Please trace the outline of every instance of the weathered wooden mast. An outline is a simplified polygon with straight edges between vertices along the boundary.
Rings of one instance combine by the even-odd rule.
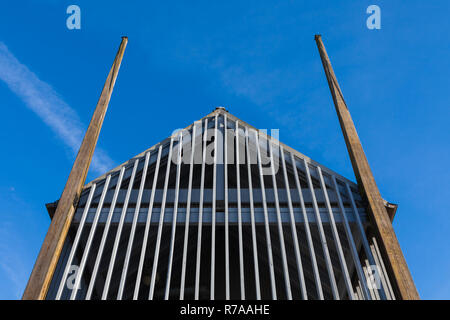
[[[362,193],[367,200],[370,218],[376,230],[375,231],[381,243],[381,247],[384,259],[388,266],[397,290],[397,298],[402,299],[420,299],[396,236],[389,216],[386,209],[363,149],[351,116],[344,99],[320,35],[316,35],[315,38],[330,89],[338,116],[357,181]]]
[[[22,298],[27,300],[32,299],[41,300],[45,299],[48,289],[65,241],[75,210],[80,195],[84,184],[108,106],[128,40],[127,37],[122,37],[121,43],[105,83],[95,110],[90,123],[83,140],[61,197],[58,202],[56,210],[38,256]]]

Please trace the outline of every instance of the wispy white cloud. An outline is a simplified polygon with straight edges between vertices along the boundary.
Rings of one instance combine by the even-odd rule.
[[[268,70],[263,62],[255,63],[251,66],[229,63],[210,57],[212,70],[218,74],[218,78],[226,89],[234,95],[245,98],[255,106],[270,115],[276,126],[278,124],[280,129],[283,128],[283,136],[287,135],[298,138],[307,138],[311,127],[306,114],[311,112],[308,99],[299,95],[304,92],[302,85],[303,75],[299,65],[292,63],[286,66],[278,67]]]
[[[36,246],[37,240],[43,236],[46,224],[39,225],[39,214],[11,187],[0,186],[0,215],[2,218],[0,221],[0,299],[20,299],[24,290],[39,247]]]
[[[0,251],[2,256],[2,260],[0,260],[0,273],[2,273],[4,278],[10,281],[9,285],[10,285],[6,292],[2,292],[2,295],[6,295],[10,297],[7,298],[16,299],[20,299],[27,281],[28,270],[27,269],[23,262],[24,258],[19,251],[16,251],[9,246],[7,246],[2,243],[0,245]]]
[[[56,134],[71,150],[75,154],[77,153],[84,135],[84,127],[77,114],[58,94],[49,84],[41,80],[12,54],[4,43],[0,42],[0,79],[4,81],[8,86],[24,103],[27,107],[38,115],[46,125],[48,125]],[[97,148],[91,166],[96,173],[102,174],[113,167],[114,163],[105,151]]]

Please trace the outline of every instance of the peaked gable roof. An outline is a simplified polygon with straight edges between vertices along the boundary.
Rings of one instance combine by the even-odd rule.
[[[357,185],[352,181],[323,165],[315,161],[309,157],[290,147],[262,131],[243,121],[230,113],[224,107],[217,107],[212,112],[184,128],[183,130],[189,130],[193,127],[195,123],[201,122],[205,119],[214,117],[217,115],[226,115],[229,121],[239,121],[239,125],[257,132],[259,136],[277,143],[285,150],[292,153],[298,157],[306,160],[306,162],[316,167],[320,167],[324,172],[335,176],[339,179],[348,183],[357,189]],[[147,152],[156,150],[159,146],[163,146],[169,143],[171,139],[175,139],[178,132],[174,132],[173,134],[160,142],[152,146],[111,170],[91,181],[84,186],[83,191],[89,188],[93,183],[97,183],[105,178],[109,175],[120,170],[123,166],[132,165],[136,159],[145,157]]]
[[[337,180],[348,184],[356,194],[358,189],[357,184],[325,166],[317,162],[305,155],[272,137],[262,130],[260,130],[243,121],[230,113],[224,107],[218,107],[207,115],[184,128],[183,130],[191,130],[195,124],[203,123],[205,119],[210,119],[220,115],[225,116],[229,122],[238,122],[240,127],[246,128],[249,131],[256,132],[259,137],[267,141],[269,140],[273,143],[277,144],[285,151],[292,154],[315,168],[319,167],[325,173],[331,176],[335,176]],[[92,185],[104,182],[107,176],[114,174],[120,171],[123,167],[127,168],[134,165],[135,161],[143,159],[148,152],[155,152],[159,147],[163,147],[169,144],[171,140],[176,140],[179,133],[175,132],[165,139],[154,145],[111,170],[89,182],[84,187],[80,197],[86,194]],[[386,201],[385,204],[392,217],[395,213],[397,206]],[[47,204],[47,209],[52,217],[56,208],[57,200],[56,202]],[[205,129],[202,125],[199,134],[203,134]],[[186,144],[191,143],[190,140],[183,143],[183,149]],[[148,165],[151,165],[157,160],[152,158],[154,162],[150,161]],[[137,175],[141,174],[142,168],[136,172]],[[209,125],[213,125],[213,121],[209,121]]]

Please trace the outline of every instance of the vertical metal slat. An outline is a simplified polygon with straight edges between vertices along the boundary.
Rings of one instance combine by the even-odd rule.
[[[283,268],[285,284],[286,295],[288,300],[292,300],[292,296],[288,266],[286,254],[286,251],[284,238],[284,234],[282,226],[281,215],[278,195],[278,191],[275,171],[274,164],[274,159],[273,155],[272,144],[270,140],[268,140],[269,147],[270,163],[272,175],[273,190],[274,194],[275,202],[277,217],[277,222],[279,237]]]
[[[156,160],[155,171],[153,179],[151,194],[149,202],[149,206],[147,214],[146,222],[143,240],[142,245],[137,274],[133,299],[133,300],[137,300],[138,298],[140,286],[140,281],[142,276],[144,260],[147,247],[148,238],[151,221],[153,209],[157,183],[160,165],[160,162],[162,150],[161,144],[158,149],[157,162]]]
[[[161,205],[156,244],[155,249],[153,262],[152,273],[150,283],[149,296],[149,300],[153,300],[154,291],[155,287],[156,275],[158,264],[159,257],[159,253],[161,241],[162,230],[164,221],[164,217],[166,202],[168,184],[169,180],[171,159],[172,157],[173,137],[171,137],[170,142],[169,151],[167,159],[167,165],[164,186],[163,195]]]
[[[320,167],[317,167],[319,177],[321,186],[325,199],[325,201],[329,217],[330,225],[336,248],[338,255],[339,260],[344,278],[344,282],[347,290],[348,295],[351,300],[355,299],[352,285],[351,284],[351,280],[349,275],[347,266],[341,243],[335,221],[334,216],[329,199],[328,194],[321,169]]]
[[[192,131],[191,146],[191,155],[190,160],[189,179],[188,185],[187,204],[186,211],[185,230],[183,247],[182,270],[181,274],[180,293],[180,300],[183,300],[184,298],[186,266],[187,260],[187,253],[189,236],[190,218],[191,201],[192,193],[193,166],[194,164],[195,143],[196,131],[196,123],[194,123]]]
[[[281,161],[282,161],[283,173],[288,202],[289,211],[290,215],[290,222],[291,230],[294,246],[297,265],[297,268],[300,285],[301,292],[303,299],[307,300],[307,293],[302,263],[299,245],[299,241],[296,227],[291,196],[290,192],[290,188],[288,179],[286,165],[283,148],[280,145]]]
[[[65,285],[67,276],[75,254],[76,248],[77,250],[79,240],[84,227],[84,225],[90,206],[94,192],[95,192],[96,184],[93,184],[91,187],[87,202],[86,203],[82,215],[72,247],[69,255],[59,287],[56,296],[56,300],[60,300]],[[79,288],[75,287],[72,289],[75,291]],[[75,217],[75,212],[74,215]]]
[[[263,175],[262,172],[262,163],[258,136],[258,132],[255,130],[255,140],[257,152],[260,181],[262,197],[263,208],[264,212],[265,228],[267,247],[269,266],[271,285],[272,295],[272,299],[275,300],[277,299],[277,295],[276,290],[274,269],[272,248],[270,232],[267,206]]]
[[[238,231],[239,253],[239,262],[240,284],[241,299],[245,301],[245,292],[244,269],[243,244],[242,215],[241,193],[240,172],[240,164],[239,141],[239,123],[237,120],[235,124],[236,148],[236,172],[237,194],[238,220]],[[254,221],[253,198],[251,182],[251,173],[249,168],[248,170],[249,184],[249,191],[252,227],[252,237],[254,242],[256,238]],[[253,251],[255,267],[256,287],[256,293],[257,299],[260,299],[259,277],[256,244],[257,243],[253,242]],[[248,167],[250,168],[250,162],[248,158]],[[244,145],[246,142],[244,140]],[[244,158],[245,160],[245,153]]]
[[[253,256],[253,262],[255,269],[255,276],[256,298],[257,300],[261,300],[261,286],[259,278],[258,252],[256,236],[255,215],[255,205],[253,202],[253,196],[252,175],[250,159],[250,150],[248,138],[248,130],[246,126],[245,131],[245,139],[244,143],[247,154],[247,168],[248,182],[250,205],[250,216],[252,227],[252,234]],[[239,132],[240,131],[236,130],[236,141],[238,141]],[[239,164],[239,155],[240,154],[236,153],[236,159]],[[236,142],[237,148],[239,148],[239,144],[240,143]],[[238,127],[237,124],[238,122],[236,120],[236,128]]]
[[[318,207],[312,180],[310,173],[309,166],[305,159],[303,159],[307,178],[308,183],[312,198],[313,205],[320,237],[322,244],[323,253],[325,258],[329,277],[333,295],[334,299],[338,300],[340,299],[336,283],[333,269],[330,256],[329,254],[328,247],[325,235],[323,228],[322,221],[320,216],[320,212]]]
[[[116,257],[121,235],[122,230],[126,215],[127,208],[133,185],[136,172],[138,165],[139,159],[135,159],[134,165],[131,177],[129,183],[123,207],[121,214],[117,232],[114,244],[107,275],[103,292],[102,296],[102,300],[106,299],[108,293],[114,265]]]
[[[370,294],[368,290],[363,271],[360,261],[358,253],[348,220],[338,186],[335,175],[332,175],[332,179],[337,196],[338,200],[339,207],[341,212],[344,224],[344,228],[346,233],[354,264],[357,272],[358,278],[362,286],[362,291],[366,299],[370,299]]]
[[[364,249],[365,252],[370,264],[375,265],[377,265],[372,254],[368,241],[364,228],[364,227],[361,221],[359,214],[352,192],[348,183],[345,183],[346,189],[349,196],[352,208],[354,213],[358,228],[360,232]],[[382,290],[385,295],[389,295],[389,289],[388,287],[387,289],[385,284],[383,290]]]
[[[225,213],[225,299],[228,300],[230,299],[230,279],[229,250],[229,223],[228,200],[228,171],[227,164],[228,148],[227,125],[227,118],[225,114],[224,115],[224,174],[224,192],[225,210],[224,215]]]
[[[214,155],[213,179],[212,209],[212,224],[211,247],[211,270],[210,293],[210,299],[214,301],[215,291],[214,293],[215,287],[215,249],[216,217],[216,182],[217,160],[217,138],[218,140],[217,132],[218,116],[216,113],[215,120],[215,124]]]
[[[125,170],[125,166],[122,166],[119,175],[112,201],[108,215],[104,230],[103,231],[101,242],[99,247],[94,265],[94,267],[85,300],[90,300],[96,279],[101,259],[103,255],[104,245],[105,247],[107,237],[111,223],[117,199],[120,189],[123,177]]]
[[[310,228],[309,224],[309,220],[307,214],[302,191],[300,181],[297,170],[296,162],[292,153],[291,154],[291,160],[295,177],[296,186],[299,196],[304,224],[311,260],[312,265],[314,274],[317,293],[320,300],[324,299],[317,262]]]
[[[181,160],[183,141],[183,137],[180,132],[178,143],[178,148],[177,165],[175,194],[173,214],[172,227],[170,245],[170,249],[168,263],[168,268],[166,280],[165,296],[165,300],[169,299],[170,288],[173,259],[175,240],[176,229],[177,221],[178,210],[179,190],[180,179],[181,169]]]
[[[374,250],[373,249],[374,253],[373,256],[375,260],[375,264],[378,268],[381,276],[381,280],[384,281],[384,288],[389,288],[386,291],[387,294],[389,299],[395,300],[395,298],[393,290],[390,282],[388,276],[383,260],[376,241],[375,237],[372,238],[372,239]],[[381,268],[382,270],[379,269]]]
[[[197,300],[199,299],[199,291],[200,269],[201,247],[202,226],[203,218],[203,211],[204,189],[205,166],[206,158],[206,148],[208,125],[208,119],[205,119],[203,134],[203,148],[201,176],[200,196],[199,203],[199,217],[198,226],[197,245],[196,260],[195,283],[195,290],[194,299]]]
[[[96,229],[100,214],[108,188],[111,177],[111,175],[108,175],[104,184],[100,200],[97,207],[87,241],[84,249],[83,254],[78,271],[76,277],[75,281],[74,288],[79,288],[80,283],[81,279],[85,266],[92,242]],[[73,300],[75,299],[77,294],[77,290],[73,290],[70,299]]]
[[[147,174],[148,164],[150,157],[150,152],[147,152],[145,156],[144,166],[142,172],[140,186],[136,203],[136,206],[133,219],[132,226],[127,247],[127,249],[121,276],[117,297],[118,301],[122,299],[128,268],[135,232],[141,204],[143,191]]]

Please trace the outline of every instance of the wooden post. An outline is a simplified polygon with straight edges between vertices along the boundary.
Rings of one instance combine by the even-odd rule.
[[[121,43],[105,83],[92,118],[83,140],[61,197],[58,202],[56,210],[36,261],[23,295],[22,299],[27,300],[41,300],[45,299],[46,295],[65,241],[87,174],[107,109],[128,40],[127,37],[122,37]]]
[[[386,209],[363,149],[355,127],[335,75],[320,35],[316,35],[315,38],[330,89],[338,116],[357,181],[362,193],[368,202],[369,216],[373,224],[377,236],[380,241],[383,257],[390,271],[390,275],[397,290],[397,298],[402,299],[420,299],[396,236],[389,216]]]

